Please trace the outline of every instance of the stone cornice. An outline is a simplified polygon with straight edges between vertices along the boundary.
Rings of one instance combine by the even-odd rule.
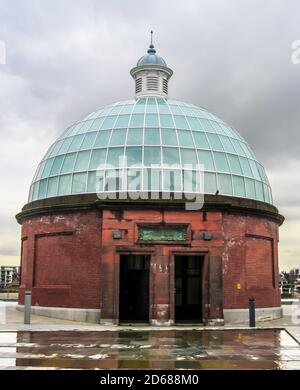
[[[185,209],[185,201],[181,200],[121,200],[117,199],[113,200],[99,200],[95,194],[86,194],[82,195],[72,195],[49,198],[41,200],[34,201],[27,204],[23,207],[21,212],[16,215],[17,220],[21,225],[24,220],[37,215],[52,214],[61,211],[65,212],[104,209],[122,209],[126,208],[133,209]],[[276,207],[266,203],[254,200],[241,198],[218,195],[205,195],[205,202],[202,211],[218,211],[234,213],[250,214],[267,217],[273,219],[280,225],[284,222],[284,217],[280,215]]]

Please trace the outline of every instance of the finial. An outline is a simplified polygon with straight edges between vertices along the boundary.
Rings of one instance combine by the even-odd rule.
[[[155,54],[156,52],[155,48],[154,50],[153,39],[153,30],[150,31],[151,37],[149,48],[147,52],[150,54]]]

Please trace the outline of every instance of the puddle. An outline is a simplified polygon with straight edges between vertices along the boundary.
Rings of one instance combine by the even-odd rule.
[[[69,368],[78,369],[243,369],[300,369],[300,346],[285,330],[260,329],[258,330],[168,330],[130,331],[72,332],[67,331],[51,332],[0,332],[0,369],[44,368],[53,369]]]

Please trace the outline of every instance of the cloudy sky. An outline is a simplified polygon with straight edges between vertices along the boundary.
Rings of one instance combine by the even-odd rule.
[[[133,97],[133,83],[128,72],[140,56],[146,51],[149,41],[149,31],[153,28],[156,48],[175,72],[170,85],[170,96],[205,107],[239,130],[254,149],[259,160],[265,165],[272,186],[275,203],[287,220],[280,230],[280,269],[300,266],[300,206],[299,201],[300,179],[300,66],[292,63],[292,42],[300,40],[300,2],[295,0],[188,0],[175,2],[171,0],[134,1],[128,0],[0,0],[0,63],[4,60],[3,46],[6,46],[6,63],[0,66],[0,264],[19,263],[19,229],[14,216],[26,202],[29,186],[36,167],[48,147],[64,129],[85,114],[106,104]]]

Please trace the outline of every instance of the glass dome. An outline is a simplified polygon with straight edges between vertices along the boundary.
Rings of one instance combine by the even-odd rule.
[[[211,195],[217,192],[222,195],[241,197],[272,203],[271,189],[263,166],[257,161],[253,152],[244,139],[230,126],[214,115],[199,107],[175,100],[155,97],[145,97],[137,99],[118,102],[107,106],[88,115],[78,122],[66,129],[59,139],[54,142],[39,165],[30,188],[29,201],[65,195],[92,193],[96,193],[96,171],[99,164],[105,164],[108,173],[110,164],[115,164],[120,156],[127,156],[123,169],[135,165],[141,166],[141,191],[168,191],[179,192],[183,190],[182,168],[184,164],[204,164],[204,192]],[[152,164],[156,164],[159,175],[159,188],[154,188],[147,175],[147,171]],[[169,164],[178,164],[179,183],[166,178]],[[197,188],[193,187],[191,192],[197,192]]]

